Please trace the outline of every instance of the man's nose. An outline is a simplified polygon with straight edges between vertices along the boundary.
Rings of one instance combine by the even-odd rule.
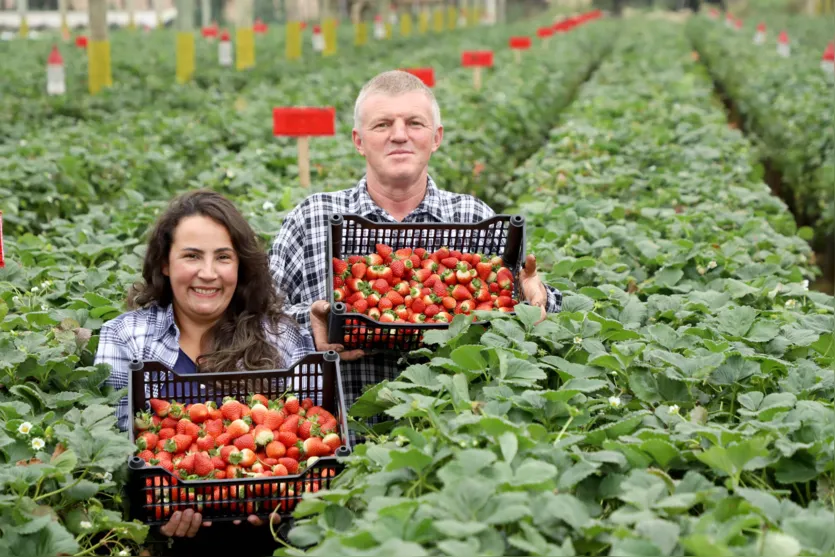
[[[392,134],[392,140],[397,141],[404,141],[408,140],[408,135],[406,132],[406,123],[401,120],[396,120],[393,125]]]

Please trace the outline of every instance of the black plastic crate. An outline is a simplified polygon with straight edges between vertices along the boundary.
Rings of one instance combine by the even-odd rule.
[[[333,258],[346,259],[353,255],[368,255],[376,252],[376,243],[384,243],[395,249],[422,247],[431,253],[443,247],[467,253],[481,253],[501,256],[506,267],[512,272],[514,279],[513,299],[519,300],[518,277],[525,260],[525,218],[521,215],[497,215],[476,223],[379,223],[354,214],[333,214],[329,219],[327,266],[328,271],[327,292],[331,307],[328,326],[328,342],[343,344],[346,350],[361,349],[368,351],[409,351],[421,348],[423,335],[428,330],[449,328],[447,323],[383,323],[363,314],[346,312],[346,303],[332,302],[333,282]]]
[[[345,466],[337,459],[351,454],[338,355],[335,351],[310,353],[287,369],[243,372],[205,373],[179,375],[158,362],[132,362],[128,397],[131,420],[138,409],[150,410],[148,400],[164,390],[166,399],[186,403],[214,401],[220,405],[224,397],[231,396],[245,404],[249,393],[259,393],[272,400],[289,391],[301,399],[310,398],[337,417],[343,445],[338,448],[335,456],[322,457],[300,474],[278,477],[199,480],[184,481],[160,466],[153,466],[136,456],[129,458],[129,476],[126,489],[131,517],[149,525],[158,525],[167,522],[173,513],[190,508],[203,514],[204,520],[221,522],[242,519],[250,515],[267,518],[274,510],[283,517],[289,517],[304,492],[326,489]],[[135,434],[131,426],[130,437],[134,442]]]

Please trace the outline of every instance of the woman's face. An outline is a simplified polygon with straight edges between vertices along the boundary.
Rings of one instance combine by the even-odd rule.
[[[225,312],[234,294],[237,284],[239,262],[228,231],[224,226],[205,216],[191,216],[182,219],[176,228],[167,263],[163,267],[163,274],[169,277],[173,293],[175,311],[179,318],[199,323],[214,322]]]

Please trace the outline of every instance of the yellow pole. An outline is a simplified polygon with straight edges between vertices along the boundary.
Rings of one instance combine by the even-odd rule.
[[[20,26],[19,33],[21,38],[27,38],[29,29],[27,18],[28,8],[28,0],[17,0],[17,4],[18,12],[20,16]]]
[[[89,0],[88,9],[90,25],[90,39],[88,43],[88,86],[90,94],[96,94],[106,87],[112,86],[112,81],[110,51],[110,44],[108,39],[106,18],[107,14],[107,0]]]
[[[176,37],[176,81],[181,84],[191,80],[195,71],[195,49],[194,26],[194,0],[177,0],[177,23],[178,31]]]
[[[297,21],[288,21],[286,25],[286,38],[285,53],[287,60],[293,60],[300,59],[302,54],[302,39],[301,22]]]
[[[253,24],[253,0],[236,0],[236,39],[235,50],[236,58],[236,68],[240,71],[254,67],[255,63],[255,48]]]

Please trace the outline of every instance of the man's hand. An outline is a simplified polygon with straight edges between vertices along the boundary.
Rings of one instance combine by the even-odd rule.
[[[536,270],[536,260],[534,254],[528,254],[525,261],[525,264],[519,274],[520,287],[524,298],[530,305],[540,307],[541,311],[541,318],[537,323],[544,321],[547,316],[545,308],[547,303],[547,291]]]
[[[332,344],[328,343],[328,318],[330,310],[330,304],[322,299],[313,303],[310,310],[311,326],[317,351],[322,351],[333,350],[339,353],[342,360],[345,361],[357,360],[365,355],[364,350],[357,350],[345,351],[344,345],[338,344]]]
[[[160,527],[160,532],[164,535],[170,537],[186,537],[191,538],[195,537],[201,527],[211,527],[212,521],[202,521],[202,517],[201,513],[195,512],[191,509],[187,509],[181,513],[178,511],[174,513],[169,521]],[[255,526],[261,526],[265,524],[264,520],[255,515],[249,515],[246,521]],[[270,519],[273,524],[280,524],[280,516],[276,514],[271,514]],[[235,520],[232,524],[240,525],[242,520]]]

